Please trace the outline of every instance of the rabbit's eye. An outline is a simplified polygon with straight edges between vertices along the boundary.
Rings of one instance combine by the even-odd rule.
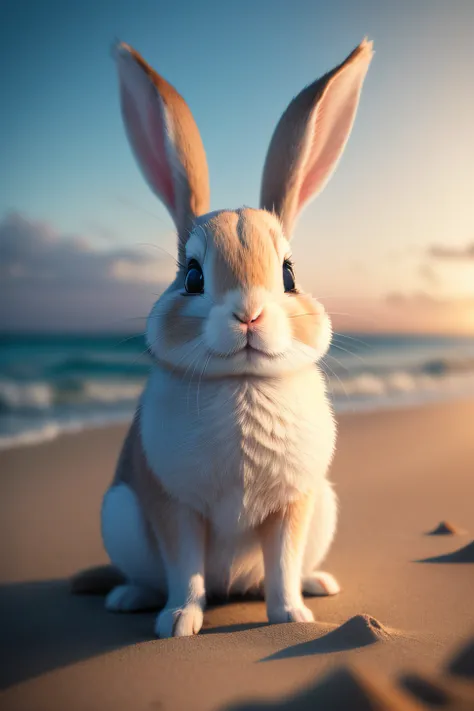
[[[283,266],[283,280],[285,292],[291,293],[296,291],[295,277],[294,275],[293,264],[290,259],[285,259]]]
[[[185,289],[188,294],[202,294],[204,291],[204,276],[201,267],[196,260],[192,259],[189,263],[185,279]]]

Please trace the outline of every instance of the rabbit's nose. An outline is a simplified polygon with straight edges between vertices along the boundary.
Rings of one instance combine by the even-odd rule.
[[[247,312],[233,312],[233,316],[236,320],[245,325],[250,326],[255,323],[262,319],[263,313],[263,308],[258,308],[260,309],[255,310],[250,314]]]

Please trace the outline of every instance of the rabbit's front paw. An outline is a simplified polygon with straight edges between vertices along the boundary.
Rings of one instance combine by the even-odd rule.
[[[274,624],[292,622],[314,622],[314,617],[312,611],[302,603],[294,606],[288,606],[268,607],[268,618],[270,623]]]
[[[190,636],[199,632],[203,623],[203,611],[200,605],[195,603],[190,603],[180,608],[172,607],[165,607],[157,618],[155,626],[155,633],[160,638]]]

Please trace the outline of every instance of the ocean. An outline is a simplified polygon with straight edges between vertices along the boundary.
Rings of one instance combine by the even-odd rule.
[[[143,336],[91,336],[1,335],[0,340],[0,449],[31,444],[55,438],[61,433],[126,421],[131,417],[148,373],[150,365]],[[448,398],[474,396],[474,338],[360,334],[337,334],[323,366],[328,380],[328,390],[337,411],[357,411],[416,405]]]

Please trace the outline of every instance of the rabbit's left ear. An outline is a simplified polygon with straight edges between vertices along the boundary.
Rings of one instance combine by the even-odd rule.
[[[291,236],[296,218],[303,208],[325,185],[335,168],[349,136],[355,116],[363,83],[373,54],[371,42],[364,40],[342,64],[303,90],[290,104],[281,118],[274,132],[266,158],[262,180],[260,206],[264,209],[275,212],[281,220],[287,239]]]
[[[152,69],[136,50],[121,42],[115,50],[119,77],[122,114],[130,143],[138,163],[149,185],[169,211],[177,228],[179,259],[183,261],[185,244],[194,218],[209,211],[209,187],[207,161],[199,132],[188,105],[174,87]]]

